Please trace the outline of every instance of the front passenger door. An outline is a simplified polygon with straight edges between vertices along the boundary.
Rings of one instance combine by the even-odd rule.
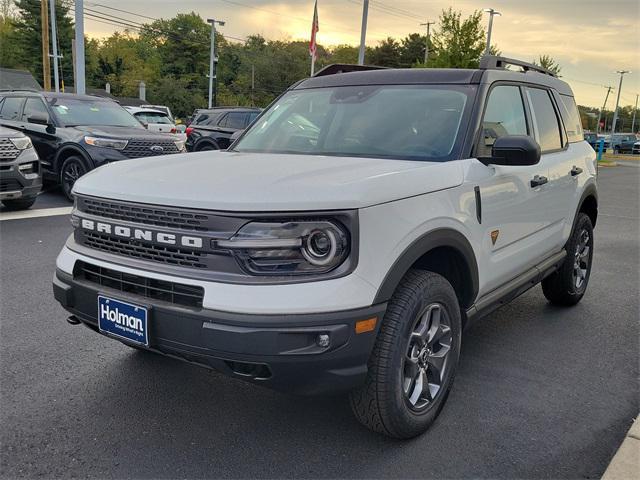
[[[547,215],[543,208],[543,199],[547,189],[547,184],[532,185],[532,180],[545,178],[549,173],[543,165],[517,166],[491,165],[489,159],[492,154],[492,146],[497,138],[509,135],[532,135],[532,130],[527,120],[524,98],[521,87],[513,84],[499,84],[492,87],[488,95],[482,121],[480,136],[476,149],[476,157],[487,159],[480,169],[481,175],[471,181],[478,186],[481,199],[482,218],[480,226],[482,234],[480,245],[482,252],[478,260],[483,264],[479,270],[484,273],[482,295],[500,286],[507,279],[512,279],[539,263],[547,252],[545,242],[541,241],[546,236]]]
[[[26,134],[30,137],[44,168],[50,171],[54,155],[57,149],[57,138],[48,125],[37,124],[29,122],[29,118],[35,115],[44,116],[48,117],[52,122],[50,113],[41,98],[34,97],[27,97],[21,118],[20,126]]]

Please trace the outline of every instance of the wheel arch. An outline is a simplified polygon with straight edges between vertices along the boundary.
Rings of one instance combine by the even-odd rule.
[[[598,215],[598,198],[596,186],[593,184],[589,184],[582,194],[574,220],[574,224],[577,217],[578,213],[585,213],[590,219],[593,227],[595,227]]]
[[[71,156],[80,156],[86,163],[89,170],[95,167],[89,156],[82,148],[75,145],[66,145],[59,149],[55,156],[54,163],[54,171],[58,174],[60,173],[60,169],[62,166],[65,160]]]
[[[478,293],[479,286],[478,269],[476,258],[470,243],[464,235],[456,230],[448,228],[441,228],[427,233],[417,239],[406,248],[387,273],[377,292],[374,303],[381,303],[389,300],[404,276],[412,268],[431,271],[439,274],[446,278],[453,286],[463,311],[473,305]]]

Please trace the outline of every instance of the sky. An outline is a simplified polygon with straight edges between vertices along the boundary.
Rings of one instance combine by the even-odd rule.
[[[632,70],[624,78],[620,96],[620,105],[633,105],[640,90],[640,0],[488,0],[475,1],[441,0],[370,0],[366,44],[372,47],[388,36],[402,38],[413,32],[425,32],[420,23],[437,20],[442,10],[450,6],[466,15],[490,6],[503,14],[494,18],[492,41],[505,56],[533,62],[541,53],[551,55],[562,67],[561,76],[572,86],[578,104],[599,107],[603,105],[608,85],[614,88],[606,104],[610,110],[615,106],[619,77],[616,70]],[[179,13],[196,12],[204,18],[216,18],[227,22],[220,30],[223,34],[241,39],[252,34],[259,34],[268,39],[309,40],[314,0],[85,0],[85,7],[144,23],[152,20],[102,8],[100,4],[154,18],[170,18]],[[362,0],[318,0],[319,23],[318,42],[326,47],[341,44],[359,45],[362,8]],[[85,33],[92,37],[102,38],[124,28],[95,21],[87,17],[85,21]],[[488,23],[488,15],[484,16],[485,29]]]

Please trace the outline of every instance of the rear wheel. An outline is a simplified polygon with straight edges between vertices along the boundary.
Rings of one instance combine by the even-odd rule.
[[[17,199],[8,199],[2,201],[3,205],[9,210],[22,210],[30,208],[35,202],[38,197],[34,196],[32,197],[23,198]]]
[[[434,421],[445,403],[454,378],[460,352],[461,332],[460,308],[453,288],[446,279],[435,273],[416,270],[411,270],[405,277],[391,299],[368,364],[369,368],[365,386],[352,392],[350,398],[352,409],[359,421],[372,430],[396,438],[410,438],[425,432]]]
[[[78,179],[88,171],[88,169],[83,159],[77,156],[69,156],[64,162],[60,171],[60,182],[63,192],[68,199],[72,201],[73,197],[71,193],[73,186]]]
[[[594,242],[593,227],[589,216],[583,213],[579,213],[573,232],[566,246],[567,255],[564,263],[560,269],[542,281],[542,287],[544,295],[551,303],[566,306],[576,305],[584,295],[589,281],[593,257],[593,250]]]

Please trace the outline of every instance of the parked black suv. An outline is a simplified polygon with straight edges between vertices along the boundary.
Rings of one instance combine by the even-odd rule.
[[[145,129],[142,124],[116,102],[110,99],[95,96],[31,91],[0,91],[0,125],[21,131],[30,137],[39,156],[45,177],[52,177],[59,181],[66,196],[71,200],[71,190],[75,181],[86,172],[108,162],[127,159],[184,152],[184,139],[164,133],[152,132]]]
[[[198,110],[194,115],[193,121],[186,130],[187,136],[186,147],[188,151],[199,151],[224,149],[228,148],[232,141],[231,137],[235,132],[244,130],[260,114],[261,110],[257,108],[233,107],[224,107],[220,108]]]

